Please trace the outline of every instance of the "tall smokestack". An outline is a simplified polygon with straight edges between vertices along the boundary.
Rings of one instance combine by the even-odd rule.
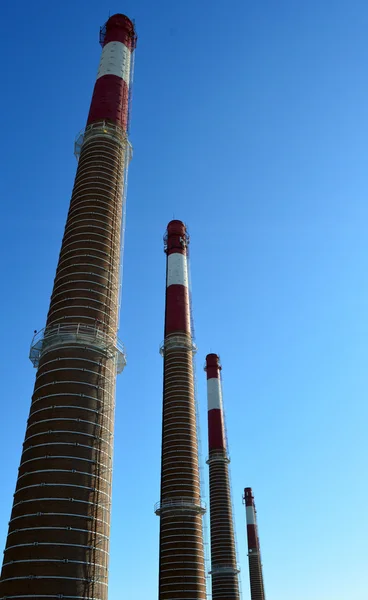
[[[263,579],[261,558],[257,524],[256,517],[256,511],[251,488],[245,488],[243,500],[244,500],[246,507],[247,536],[248,542],[248,555],[250,580],[251,600],[265,600],[265,596]]]
[[[125,15],[117,14],[110,17],[101,33],[102,54],[85,131],[78,144],[80,156],[45,328],[33,340],[30,357],[37,370],[36,379],[19,470],[0,580],[0,598],[79,598],[107,600],[115,389],[116,373],[123,369],[125,358],[117,339],[121,253],[121,233],[125,176],[130,150],[127,134],[132,57],[136,42],[135,26]]]
[[[201,503],[193,366],[192,354],[195,348],[192,341],[188,281],[187,250],[189,239],[185,225],[180,221],[174,220],[169,223],[165,240],[165,250],[167,257],[165,331],[165,337],[162,352],[164,360],[163,409],[161,475],[161,499],[155,509],[160,518],[159,581],[159,600],[206,600],[206,589],[202,524],[202,516],[205,511]]]
[[[220,374],[221,368],[219,358],[216,354],[209,354],[206,358],[208,413],[209,459],[210,507],[211,557],[212,594],[213,600],[240,600],[239,583],[234,529],[229,474],[229,459],[226,444],[222,398],[221,378]]]

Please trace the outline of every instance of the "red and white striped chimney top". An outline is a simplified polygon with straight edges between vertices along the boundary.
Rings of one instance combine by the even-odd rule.
[[[246,506],[254,506],[254,499],[252,491],[252,488],[248,487],[244,489],[244,498]]]
[[[206,367],[205,369],[207,373],[207,380],[213,378],[220,378],[220,372],[222,368],[220,364],[220,360],[218,355],[211,353],[206,356]]]
[[[189,239],[187,233],[185,224],[181,221],[177,220],[173,220],[169,222],[167,227],[166,238],[166,253],[169,255],[175,253],[186,254],[186,248],[188,244]]]
[[[177,220],[173,220],[168,225],[165,237],[165,251],[167,255],[166,301],[165,330],[165,336],[174,333],[180,333],[191,334],[190,321],[189,288],[189,284],[187,258],[187,248],[189,241],[189,237],[187,233],[185,224],[181,221]]]
[[[101,30],[101,43],[103,48],[88,118],[87,125],[100,121],[108,121],[120,126],[127,131],[129,112],[129,89],[131,81],[131,75],[132,53],[136,46],[137,38],[133,22],[123,14],[115,14],[109,18],[105,25]]]
[[[208,425],[209,447],[209,451],[216,450],[226,451],[226,443],[224,427],[224,422],[222,398],[221,378],[220,374],[221,368],[219,356],[211,353],[206,356],[206,365],[205,369],[207,374],[207,390],[208,412]]]
[[[256,513],[254,502],[254,499],[251,488],[244,488],[244,498],[246,506],[247,538],[248,536],[248,549],[250,553],[258,550],[259,546],[257,530]]]
[[[103,47],[113,41],[122,43],[131,50],[134,50],[136,46],[136,34],[133,22],[125,15],[117,13],[110,17],[103,28],[104,32],[102,42]]]

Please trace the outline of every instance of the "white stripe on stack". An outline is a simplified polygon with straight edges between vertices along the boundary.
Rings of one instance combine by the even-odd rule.
[[[181,285],[188,288],[188,280],[187,257],[180,253],[174,253],[168,255],[167,272],[167,288],[171,285]]]
[[[255,517],[254,508],[253,506],[246,506],[246,514],[247,524],[250,525],[255,525],[256,523]]]
[[[121,42],[113,41],[106,44],[103,49],[97,75],[97,79],[106,75],[114,75],[122,78],[129,86],[130,78],[131,52],[127,46]]]
[[[222,410],[222,406],[221,389],[220,382],[219,378],[212,378],[207,380],[207,389],[208,411],[214,409],[218,409]]]

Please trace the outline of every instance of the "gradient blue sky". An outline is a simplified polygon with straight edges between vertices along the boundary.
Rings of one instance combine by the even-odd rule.
[[[249,597],[242,488],[252,485],[257,506],[267,597],[279,600],[367,600],[368,524],[367,514],[368,276],[367,196],[368,185],[368,3],[359,0],[197,1],[93,0],[57,2],[7,0],[0,5],[2,59],[1,130],[2,199],[1,236],[2,275],[1,280],[3,415],[0,432],[6,455],[1,467],[0,542],[4,544],[35,373],[27,357],[33,330],[44,324],[76,166],[72,141],[85,123],[100,54],[98,31],[110,13],[123,12],[136,19],[138,34],[131,134],[135,152],[130,169],[124,266],[123,305],[120,336],[128,350],[128,366],[118,382],[110,598],[157,599],[158,523],[152,507],[159,498],[162,365],[158,350],[163,334],[165,267],[162,238],[167,222],[174,217],[187,221],[190,230],[193,307],[198,348],[197,373],[204,458],[207,454],[205,377],[202,368],[207,351],[220,353],[223,365],[223,384],[232,462],[232,481],[244,600]]]

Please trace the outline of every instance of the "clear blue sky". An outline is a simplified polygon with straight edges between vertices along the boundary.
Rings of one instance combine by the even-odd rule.
[[[162,238],[167,222],[174,217],[186,221],[190,229],[193,305],[198,348],[197,371],[204,458],[207,452],[205,378],[202,368],[207,351],[219,352],[223,363],[224,391],[232,459],[233,491],[244,599],[249,598],[242,488],[253,486],[257,506],[267,596],[274,600],[367,600],[368,521],[367,516],[368,274],[368,4],[362,0],[265,0],[261,2],[208,0],[179,2],[151,0],[55,2],[7,0],[1,3],[2,47],[1,139],[2,191],[1,241],[2,271],[2,402],[6,416],[0,423],[1,442],[7,453],[1,467],[0,542],[4,544],[35,373],[27,357],[33,330],[44,326],[76,165],[72,140],[85,123],[100,54],[98,31],[110,13],[123,12],[136,19],[139,36],[136,63],[131,135],[135,150],[129,176],[122,315],[120,336],[128,350],[128,366],[118,382],[110,598],[157,599],[158,521],[152,507],[159,498],[162,365],[158,350],[163,334],[165,267]]]

